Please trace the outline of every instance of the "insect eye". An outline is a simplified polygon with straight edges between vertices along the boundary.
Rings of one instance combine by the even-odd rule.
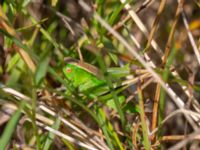
[[[73,72],[72,71],[72,69],[70,68],[66,68],[66,72],[69,73]]]

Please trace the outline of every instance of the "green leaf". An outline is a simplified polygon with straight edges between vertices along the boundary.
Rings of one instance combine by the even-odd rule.
[[[47,54],[43,57],[42,58],[39,64],[38,65],[35,76],[35,81],[36,85],[40,84],[41,80],[45,77],[47,70],[49,62],[49,57],[50,59],[49,54]]]
[[[13,133],[20,118],[22,108],[26,105],[25,104],[24,102],[22,103],[21,104],[20,109],[17,109],[13,116],[12,116],[10,120],[6,126],[2,135],[0,141],[1,148],[0,149],[4,150],[9,143],[10,139],[11,140]]]
[[[24,61],[21,59],[20,58],[18,62],[17,62],[15,67],[12,67],[14,68],[10,70],[11,72],[9,79],[6,84],[6,85],[10,86],[14,86],[15,85],[16,87],[16,84],[19,80],[23,71],[25,67],[24,66]]]
[[[17,52],[9,61],[9,63],[6,71],[8,72],[15,67],[15,66],[20,59],[20,56]]]
[[[139,113],[140,111],[140,107],[139,106],[135,106],[130,102],[126,104],[122,109],[124,112],[129,113]]]
[[[115,103],[113,99],[109,100],[108,100],[106,104],[107,104],[108,107],[112,108],[117,111],[117,109]],[[123,96],[119,96],[118,98],[120,105],[125,101],[125,97]]]
[[[117,67],[107,68],[107,71],[112,77],[119,78],[125,77],[130,74],[130,71],[129,64],[126,65],[122,67]]]
[[[49,150],[51,145],[52,144],[55,137],[55,135],[53,133],[49,132],[47,139],[44,145],[43,150]],[[60,126],[61,120],[60,122],[60,118],[57,118],[55,122],[52,126],[53,129],[58,130]]]

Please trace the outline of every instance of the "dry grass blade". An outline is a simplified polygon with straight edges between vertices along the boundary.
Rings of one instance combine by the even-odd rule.
[[[181,108],[182,109],[179,109],[171,113],[166,117],[165,118],[161,123],[162,126],[165,122],[166,122],[171,118],[180,113],[183,113],[186,117],[186,115],[189,116],[191,115],[196,117],[200,117],[200,114],[197,113],[192,111]],[[154,133],[158,131],[158,127],[154,129],[150,134],[151,137],[153,134],[156,134]]]
[[[191,44],[195,54],[198,62],[200,66],[200,52],[198,51],[200,51],[195,43],[195,41],[189,28],[188,22],[186,17],[184,11],[182,11],[182,18],[187,32],[189,40]]]
[[[47,106],[40,105],[39,108],[45,112],[53,116],[54,117],[60,117],[58,118],[68,127],[69,127],[75,131],[76,131],[77,135],[79,135],[83,137],[84,139],[88,139],[88,140],[99,148],[101,149],[102,147],[106,149],[108,149],[106,145],[100,141],[102,140],[99,139],[99,137],[95,136],[96,135],[92,133],[89,134],[94,135],[93,137],[92,138],[88,135],[85,133],[80,129],[68,121],[62,117],[58,115],[58,116],[56,114],[56,113],[46,107]]]
[[[98,149],[90,145],[89,145],[77,140],[77,139],[71,137],[65,134],[63,134],[63,133],[48,126],[46,126],[43,124],[39,122],[37,122],[37,125],[50,132],[69,141],[70,142],[71,142],[80,146],[89,150],[98,150]]]
[[[158,118],[158,114],[159,115],[158,111],[159,103],[160,96],[161,88],[159,84],[157,84],[156,89],[156,91],[153,105],[153,109],[152,120],[152,124],[151,131],[152,131],[156,128],[157,124],[158,120],[157,122]],[[151,139],[154,141],[156,136],[154,134]]]
[[[173,146],[168,149],[171,150],[178,150],[182,148],[189,142],[192,140],[197,139],[199,139],[200,130],[199,130],[195,132],[186,136],[188,137],[183,140],[179,142]]]
[[[147,30],[146,28],[137,16],[133,10],[129,9],[129,13],[132,17],[135,22],[139,25],[141,24],[144,29]],[[184,104],[182,99],[180,97],[176,96],[176,93],[170,88],[168,84],[166,84],[169,89],[168,89],[170,93],[176,97],[178,102],[179,102],[180,106],[181,104],[183,108],[185,104]],[[145,53],[144,56],[146,60],[150,63],[153,68],[157,67],[156,66],[149,56],[147,55],[149,54]],[[159,47],[154,45],[151,43],[153,48],[158,52],[159,51],[160,56],[163,56],[162,52]],[[183,88],[185,92],[188,97],[190,97],[190,95],[189,91],[188,91],[186,86],[182,86],[182,90]],[[138,42],[135,42],[135,37],[133,41],[135,43],[138,49],[140,49],[141,46],[137,46],[138,44]],[[174,76],[178,76],[179,77],[178,73],[175,71],[172,72],[172,73]],[[193,100],[197,105],[198,103],[197,101],[194,97]],[[192,118],[196,121],[199,120],[195,117]],[[129,4],[126,4],[128,8],[131,8]],[[198,107],[193,107],[197,110],[195,111],[198,111]],[[180,8],[176,11],[181,11],[182,8]],[[193,127],[196,129],[198,129],[195,126]],[[172,36],[174,34],[171,34],[171,38]],[[129,34],[132,36],[134,35]],[[187,118],[190,120],[192,119]],[[174,26],[176,24],[175,22]],[[146,34],[146,32],[143,33]],[[170,38],[169,38],[170,40],[172,39]],[[194,125],[193,122],[192,125]],[[181,0],[180,2],[182,3]],[[126,6],[125,8],[127,9]],[[167,46],[166,48],[168,49]],[[142,29],[141,31],[143,31]],[[171,33],[173,33],[172,31]],[[132,37],[131,39],[133,39]],[[157,107],[156,105],[155,107]],[[155,121],[155,118],[154,119]]]
[[[162,142],[175,141],[177,141],[178,139],[178,141],[186,139],[188,136],[189,135],[175,135],[173,136],[163,136],[161,139]],[[194,137],[194,140],[200,140],[200,136],[198,135]]]
[[[179,3],[178,4],[174,20],[168,39],[165,49],[164,57],[162,61],[162,65],[164,66],[165,65],[170,52],[173,39],[173,38],[175,31],[176,27],[180,14],[181,11],[183,6],[183,1],[179,1],[181,2]],[[157,84],[155,98],[153,109],[152,124],[152,130],[154,130],[156,128],[158,115],[158,109],[160,96],[161,88],[159,84]],[[191,119],[188,118],[188,121],[192,122],[189,124],[193,125],[194,130],[195,129],[197,128],[194,124]],[[150,35],[150,37],[148,42],[149,44],[153,36],[151,37],[151,33]],[[161,1],[162,5],[163,5],[165,5],[166,1]],[[158,24],[156,23],[158,19],[158,18],[155,19],[155,24]],[[154,32],[155,31],[155,27],[154,30],[152,30],[152,36]],[[162,9],[165,7],[163,6],[162,6],[161,10]],[[151,45],[150,44],[148,45],[147,43],[147,47]],[[158,11],[160,12],[162,10]],[[152,137],[153,139],[155,138],[153,137]],[[161,105],[160,107],[162,107]]]
[[[165,65],[170,52],[173,39],[177,23],[181,12],[183,8],[183,2],[185,1],[181,0],[180,1],[178,4],[175,16],[174,21],[172,25],[170,33],[168,39],[165,49],[165,51],[163,60],[162,64],[163,62],[163,65]]]
[[[135,52],[132,48],[127,42],[124,38],[120,37],[122,36],[120,35],[109,26],[101,17],[96,14],[94,14],[94,17],[108,30],[125,46],[130,53],[140,61],[143,65],[152,75],[155,79],[163,88],[173,100],[175,103],[179,108],[183,108],[185,104],[182,101],[178,96],[177,98],[177,96],[171,88],[169,88],[169,85],[165,84],[162,80],[153,70],[144,60],[145,59],[142,59],[140,55]]]
[[[162,0],[158,9],[158,11],[155,19],[150,33],[148,38],[148,42],[146,46],[146,50],[147,52],[151,44],[153,37],[158,25],[160,18],[161,14],[163,11],[167,0]]]
[[[141,65],[142,63],[143,65],[152,75],[158,83],[159,82],[162,86],[167,92],[174,101],[176,101],[176,97],[176,96],[171,94],[171,93],[168,89],[168,88],[162,80],[153,70],[144,60],[137,52],[135,52],[133,48],[127,43],[125,39],[110,27],[99,15],[95,14],[94,15],[95,19],[96,19],[108,30],[121,42],[134,57],[136,57],[136,59],[140,61]],[[180,107],[182,107],[179,102],[178,104],[177,101],[176,104]]]
[[[8,20],[1,7],[0,5],[0,23],[2,28],[3,26],[3,30],[4,29],[11,35],[17,38],[18,38],[18,36],[16,32],[12,27],[7,24]],[[15,50],[19,53],[22,58],[32,72],[35,72],[36,67],[35,66],[35,65],[31,58],[26,51],[25,52],[22,48],[15,46]]]
[[[38,125],[42,127],[46,130],[51,132],[71,142],[79,145],[88,149],[94,150],[97,149],[108,149],[106,145],[96,136],[95,135],[92,139],[90,136],[95,134],[88,135],[85,133],[83,131],[72,124],[65,119],[60,116],[59,117],[62,122],[68,127],[69,127],[75,131],[73,134],[78,137],[78,136],[83,139],[84,139],[93,145],[95,146],[93,147],[75,139],[56,130],[48,126],[45,126],[45,124],[51,125],[55,122],[54,121],[44,116],[37,113],[36,115],[36,119],[41,122],[37,122],[37,126]],[[31,98],[30,98],[24,95],[17,91],[10,88],[2,88],[4,91],[16,97],[20,100],[24,100],[25,99],[29,101],[29,103]],[[40,105],[39,108],[46,112],[54,117],[58,117],[55,112],[52,111],[46,107],[42,105]],[[17,106],[13,104],[8,104],[6,108],[8,109],[8,108],[14,111],[15,110],[17,109]],[[30,121],[32,120],[27,119]],[[99,148],[94,148],[97,147]],[[42,122],[44,123],[41,123]]]
[[[142,4],[137,10],[136,8],[136,13],[138,13],[144,9],[150,6],[154,1],[155,0],[145,0]]]
[[[149,37],[149,33],[147,29],[142,22],[135,12],[131,9],[131,7],[128,3],[127,4],[125,0],[121,0],[121,3],[125,4],[125,9],[129,11],[128,12],[131,17],[135,22],[138,27],[144,34],[147,38]],[[152,46],[160,56],[162,56],[162,52],[158,45],[153,38],[151,44]]]
[[[55,3],[40,1],[14,1],[10,2],[4,1],[0,2],[0,98],[0,129],[3,133],[0,142],[3,148],[12,149],[71,149],[107,150],[144,149],[169,149],[172,145],[171,149],[198,149],[200,137],[200,101],[200,73],[198,69],[200,65],[200,41],[197,42],[200,33],[199,29],[200,25],[197,2],[181,0],[171,1],[163,0],[157,1],[153,0],[133,1],[128,0],[112,1],[101,0],[71,1],[59,1]]]
[[[143,131],[144,145],[145,149],[151,149],[151,146],[149,136],[149,131],[146,119],[144,108],[144,103],[142,91],[141,86],[139,81],[139,85],[137,87],[138,94],[139,100],[140,113],[141,125],[143,130],[141,131]]]
[[[11,88],[5,87],[1,87],[2,90],[7,93],[10,94],[18,99],[20,99],[24,100],[28,102],[31,102],[31,98],[30,98],[19,92]]]
[[[95,14],[94,15],[95,19],[96,19],[111,33],[125,46],[130,53],[140,61],[143,65],[152,75],[155,79],[163,88],[169,95],[177,106],[180,108],[184,108],[184,104],[185,105],[183,102],[175,93],[169,86],[169,85],[164,83],[162,80],[152,69],[139,55],[139,54],[136,53],[123,37],[122,37],[105,22],[99,15]],[[80,3],[85,9],[86,10],[90,12],[91,10],[87,4],[81,4],[85,2],[80,2]],[[195,125],[191,123],[192,127],[193,126]],[[187,119],[191,120],[188,118],[187,118]],[[196,128],[195,126],[194,128]]]
[[[7,122],[9,119],[10,121],[10,119],[12,115],[16,109],[15,108],[17,107],[13,107],[13,104],[7,103],[6,103],[1,106],[0,117],[0,126]]]

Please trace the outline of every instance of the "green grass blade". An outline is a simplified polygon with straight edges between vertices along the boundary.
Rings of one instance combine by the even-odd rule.
[[[119,113],[123,128],[125,128],[126,121],[125,118],[124,113],[121,108],[120,105],[120,103],[117,95],[113,86],[112,81],[111,83],[111,78],[109,74],[105,75],[107,76],[104,76],[109,88],[110,88],[110,91],[114,101],[115,105],[116,108],[118,113]],[[106,73],[106,69],[104,63],[101,58],[101,57],[97,55],[97,58],[99,63],[102,70],[102,71]]]
[[[49,150],[51,145],[52,144],[55,137],[55,135],[53,133],[49,132],[47,139],[45,142],[43,149],[44,150]],[[61,121],[60,120],[58,117],[52,127],[53,129],[58,130],[60,126]]]
[[[111,150],[114,150],[114,147],[111,140],[109,136],[109,134],[106,127],[106,120],[105,122],[106,118],[103,111],[100,109],[96,110],[99,111],[97,113],[100,124],[100,128],[101,127],[106,139],[106,141],[108,145]]]
[[[25,104],[26,103],[22,102],[19,109],[17,109],[15,113],[13,115],[10,120],[7,124],[1,137],[0,142],[0,146],[1,144],[0,148],[1,150],[5,150],[7,145],[8,145],[16,128],[16,126],[19,120],[21,115],[21,111],[25,105]]]
[[[144,108],[143,97],[141,89],[139,89],[138,92],[139,101],[140,113],[139,111],[140,115],[141,123],[143,136],[144,140],[144,144],[145,150],[150,150],[151,148],[151,146],[148,134],[148,129],[145,118],[146,118]]]
[[[163,74],[163,79],[166,83],[167,82],[169,75],[170,71],[170,67],[173,62],[177,52],[177,49],[173,48],[172,51],[169,56],[166,63]],[[158,122],[160,126],[161,121],[163,120],[165,105],[165,96],[166,94],[165,89],[164,91],[161,87],[161,92],[159,104],[159,122]]]
[[[36,85],[38,85],[45,76],[47,71],[50,57],[49,58],[49,53],[47,52],[48,53],[43,56],[45,57],[42,57],[40,62],[39,63],[36,71],[35,80]]]

